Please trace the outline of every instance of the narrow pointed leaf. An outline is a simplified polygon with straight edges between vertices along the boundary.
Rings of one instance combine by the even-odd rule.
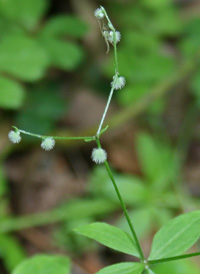
[[[111,248],[121,252],[135,256],[139,256],[138,252],[136,248],[135,243],[132,237],[127,233],[120,229],[105,223],[92,223],[75,229],[76,232],[80,234],[88,237],[95,240],[104,245]]]
[[[95,274],[140,274],[144,270],[144,266],[142,264],[138,263],[132,263],[129,262],[125,263],[120,263],[109,266],[102,269],[98,272]]]
[[[109,126],[108,125],[100,131],[100,135],[101,135],[107,130]]]
[[[173,219],[164,226],[158,231],[154,237],[150,255],[149,259],[152,260],[165,258],[179,255],[187,250],[199,239],[200,235],[200,210],[181,215]]]

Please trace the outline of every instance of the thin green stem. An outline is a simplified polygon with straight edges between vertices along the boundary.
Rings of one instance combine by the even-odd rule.
[[[107,18],[109,28],[113,31],[114,35],[113,36],[114,55],[115,65],[115,73],[114,78],[110,92],[105,109],[103,114],[97,131],[96,136],[99,136],[104,121],[109,108],[110,104],[113,94],[113,93],[115,89],[115,83],[117,79],[119,73],[118,70],[118,57],[117,53],[116,36],[116,31],[107,14],[104,8],[101,5],[101,8],[104,14],[105,14],[106,20]]]
[[[129,226],[134,239],[139,253],[140,255],[141,260],[144,260],[145,258],[142,250],[137,236],[134,228],[130,219],[128,212],[124,203],[121,195],[118,188],[114,178],[112,174],[112,172],[107,161],[104,162],[106,163],[104,163],[107,170],[109,176],[112,182],[115,189],[117,195],[122,207],[127,221]]]
[[[113,33],[114,31],[114,37],[113,35],[114,39],[114,45],[113,43],[114,48],[114,52],[115,66],[115,74],[118,75],[119,74],[118,65],[118,57],[117,52],[116,37],[116,32],[114,29]]]
[[[183,255],[177,256],[166,258],[155,260],[148,260],[148,264],[151,265],[160,264],[158,263],[163,263],[176,260],[179,260],[192,257],[199,256],[200,254],[200,252],[195,252],[197,253],[192,253]]]
[[[106,115],[110,105],[111,100],[113,95],[114,89],[114,83],[113,85],[110,92],[107,102],[105,109],[100,122],[96,135],[97,136],[99,136],[101,129],[103,125],[103,123],[105,119]]]
[[[116,38],[116,30],[113,25],[107,14],[106,9],[105,11],[104,7],[101,6],[101,8],[108,22],[108,27],[112,30],[114,34],[113,39],[114,37],[114,44],[113,42],[114,50],[115,66],[115,74],[116,74],[120,73],[118,71],[118,58],[117,53]]]
[[[117,195],[123,210],[125,216],[130,229],[136,244],[136,246],[138,250],[140,257],[140,258],[143,262],[145,259],[144,255],[142,250],[136,233],[130,218],[124,202],[121,195],[117,185],[114,178],[111,170],[107,161],[105,161],[104,164],[107,170],[109,176],[112,182]],[[96,140],[98,148],[102,148],[101,145],[100,141],[98,137],[96,137]]]
[[[16,129],[21,133],[27,135],[42,139],[49,137],[54,138],[52,139],[63,140],[89,140],[87,141],[92,140],[90,141],[95,140],[95,136],[74,136],[76,137],[70,136],[66,137],[58,136],[52,136],[42,135],[36,134],[29,132],[19,129],[18,130],[15,126],[14,128]]]
[[[107,13],[103,6],[100,6],[100,7],[104,14],[108,22],[108,25],[110,29],[114,31],[115,29],[107,14]]]

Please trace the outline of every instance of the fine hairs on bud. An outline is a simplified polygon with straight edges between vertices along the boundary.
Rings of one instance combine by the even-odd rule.
[[[105,150],[101,148],[94,148],[92,152],[91,159],[92,157],[92,159],[96,164],[100,164],[105,162],[107,158],[107,154]]]
[[[51,137],[48,137],[46,138],[42,141],[41,146],[44,150],[48,151],[52,149],[53,149],[53,148],[55,144],[55,140]]]
[[[112,88],[114,84],[114,89],[116,90],[121,89],[125,86],[126,82],[125,78],[122,76],[115,76],[114,75],[113,80],[111,83]]]
[[[21,140],[20,132],[19,131],[15,131],[11,130],[8,135],[10,141],[15,144],[15,143],[19,143]]]
[[[115,31],[115,40],[116,44],[120,41],[121,37],[121,33],[119,31]],[[109,42],[113,44],[114,42],[114,31],[110,31],[108,37]]]
[[[94,13],[95,17],[100,20],[101,19],[103,19],[105,15],[104,14],[101,8],[97,8]]]

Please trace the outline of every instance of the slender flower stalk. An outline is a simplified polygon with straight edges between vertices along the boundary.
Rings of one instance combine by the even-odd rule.
[[[140,259],[143,261],[145,261],[145,258],[142,250],[136,233],[130,218],[124,202],[117,185],[116,183],[113,175],[109,165],[107,161],[105,161],[104,164],[105,166],[111,181],[113,185],[119,200],[123,210],[125,216],[131,232],[133,237],[135,241],[136,246],[138,250],[139,256],[140,254]],[[98,148],[100,149],[102,148],[101,145],[100,141],[98,137],[96,137],[96,140]]]

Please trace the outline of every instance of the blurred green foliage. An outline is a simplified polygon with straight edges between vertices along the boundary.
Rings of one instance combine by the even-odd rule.
[[[70,274],[71,263],[69,259],[65,256],[47,255],[38,255],[36,256],[25,260],[20,264],[18,266],[12,273],[13,274],[26,274],[27,272],[31,274],[37,273],[38,274],[48,273],[49,274],[53,274],[57,273],[62,274]]]
[[[66,71],[74,71],[83,61],[88,52],[78,43],[88,31],[87,25],[74,15],[57,15],[48,17],[47,13],[51,2],[50,0],[0,0],[0,108],[5,109],[17,110],[15,121],[21,127],[27,130],[44,134],[54,130],[55,123],[67,112],[68,104],[62,94],[60,81],[54,81],[50,80],[49,70],[53,68]],[[200,16],[190,16],[187,20],[180,16],[180,7],[171,0],[141,0],[139,1],[129,1],[125,4],[121,1],[107,1],[106,6],[116,26],[122,34],[122,40],[119,45],[119,55],[120,73],[126,77],[127,84],[124,90],[116,93],[117,102],[123,107],[135,104],[143,98],[148,98],[150,92],[176,74],[184,62],[195,56],[200,48]],[[136,143],[142,176],[135,176],[114,172],[117,183],[123,197],[128,207],[139,237],[143,240],[173,217],[176,213],[183,210],[183,203],[191,202],[189,194],[180,191],[179,184],[180,176],[180,161],[176,156],[170,144],[157,138],[153,138],[147,134],[139,134]],[[62,218],[63,222],[54,233],[54,240],[60,246],[72,252],[81,252],[96,248],[95,244],[82,237],[75,235],[72,231],[74,227],[103,218],[111,212],[117,213],[116,224],[128,232],[128,228],[124,217],[118,213],[119,205],[117,198],[106,172],[103,167],[96,167],[90,174],[88,190],[89,202],[85,198],[75,200],[66,204],[66,212],[71,212],[71,217],[76,211],[75,218]],[[13,236],[1,233],[0,238],[0,256],[3,260],[6,268],[9,272],[20,262],[24,259],[25,254],[19,243]],[[198,267],[189,260],[173,263],[161,264],[153,269],[155,273],[179,274],[199,273]],[[200,65],[188,79],[188,87],[193,104],[198,108],[200,107]],[[9,202],[8,187],[4,173],[1,167],[0,172],[0,218],[3,222],[7,217],[7,206]],[[167,102],[166,97],[158,100],[147,109],[148,113],[154,113],[160,118]],[[113,55],[111,51],[107,62],[103,62],[102,69],[104,75],[110,79],[113,74]],[[22,271],[27,274],[27,270],[22,264]]]
[[[22,128],[27,130],[31,132],[40,132],[40,134],[45,134],[53,130],[56,122],[66,113],[68,104],[65,97],[61,95],[60,90],[61,89],[59,83],[50,81],[41,85],[36,85],[29,89],[31,91],[25,102],[24,106],[21,111],[17,114],[16,119],[16,123]]]
[[[56,16],[51,18],[44,23],[42,21],[50,3],[50,0],[32,0],[28,1],[24,0],[12,0],[6,1],[0,0],[0,32],[1,36],[0,41],[0,72],[7,76],[0,76],[0,87],[2,92],[0,94],[0,107],[7,109],[17,109],[23,105],[26,93],[25,83],[33,83],[41,79],[46,75],[47,69],[52,67],[70,71],[76,68],[84,58],[84,50],[76,41],[76,39],[82,38],[87,31],[87,25],[74,16],[68,15]],[[25,81],[23,84],[18,81]]]
[[[123,30],[122,37],[122,41],[119,47],[119,56],[120,72],[127,80],[127,85],[123,92],[117,93],[118,101],[123,105],[129,105],[134,103],[148,95],[149,91],[168,77],[172,75],[178,67],[177,61],[175,56],[168,48],[168,38],[180,36],[182,32],[182,26],[177,9],[171,1],[145,1],[131,2],[126,5],[122,3],[118,3],[112,8],[110,4],[110,11],[116,19],[116,24]],[[112,74],[113,67],[112,62],[113,58],[111,55],[109,63],[105,65],[105,71],[109,78]],[[162,104],[161,102],[157,102],[157,104]]]

